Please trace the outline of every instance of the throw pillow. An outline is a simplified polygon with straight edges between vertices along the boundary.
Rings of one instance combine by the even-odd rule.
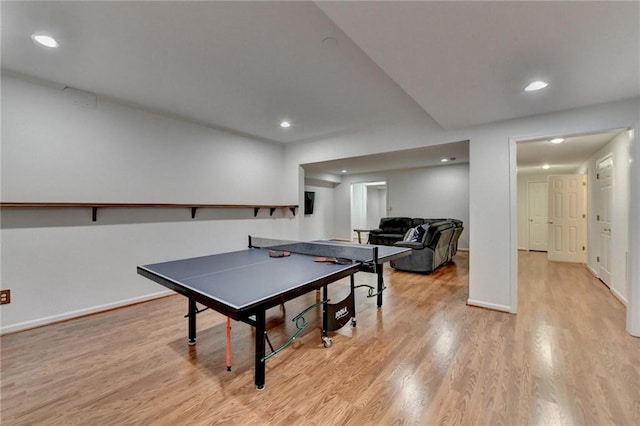
[[[418,243],[422,242],[422,240],[426,231],[424,227],[422,226],[417,226],[414,230],[412,236],[410,240],[412,242],[418,242]]]

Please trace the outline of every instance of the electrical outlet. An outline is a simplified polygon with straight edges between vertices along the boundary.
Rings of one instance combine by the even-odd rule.
[[[0,290],[0,305],[3,304],[9,304],[11,301],[11,293],[10,295],[11,290],[9,289],[5,289],[7,290]]]

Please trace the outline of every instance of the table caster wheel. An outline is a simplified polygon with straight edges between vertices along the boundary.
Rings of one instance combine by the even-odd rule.
[[[332,345],[332,339],[328,337],[322,337],[324,347],[326,348],[330,348]]]
[[[356,327],[357,326],[357,322],[355,318],[353,318],[352,317],[351,322],[352,327]]]

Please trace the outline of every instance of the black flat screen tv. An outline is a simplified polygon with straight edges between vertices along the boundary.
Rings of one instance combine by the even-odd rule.
[[[313,214],[315,196],[315,192],[308,191],[304,191],[304,214],[307,215]]]

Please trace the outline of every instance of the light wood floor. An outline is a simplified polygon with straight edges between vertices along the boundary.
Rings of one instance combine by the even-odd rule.
[[[454,263],[431,275],[387,271],[384,307],[379,311],[364,289],[358,290],[358,327],[347,326],[335,333],[333,347],[323,348],[318,327],[309,331],[296,343],[267,362],[266,389],[259,393],[253,385],[252,328],[244,324],[234,323],[234,369],[226,372],[224,350],[225,320],[220,314],[208,311],[199,316],[198,345],[187,347],[186,298],[175,296],[12,335],[1,337],[1,421],[3,425],[85,425],[332,424],[601,425],[640,425],[640,340],[625,333],[625,309],[582,265],[547,263],[544,254],[520,252],[519,314],[517,316],[468,306],[468,253],[457,253]],[[277,308],[268,311],[272,342],[281,342],[295,329],[290,319],[317,298],[315,292],[287,304],[285,315]],[[347,283],[332,286],[335,299],[348,289]],[[307,317],[312,324],[319,324],[319,312],[313,310]],[[374,275],[361,273],[356,279],[373,283]]]

